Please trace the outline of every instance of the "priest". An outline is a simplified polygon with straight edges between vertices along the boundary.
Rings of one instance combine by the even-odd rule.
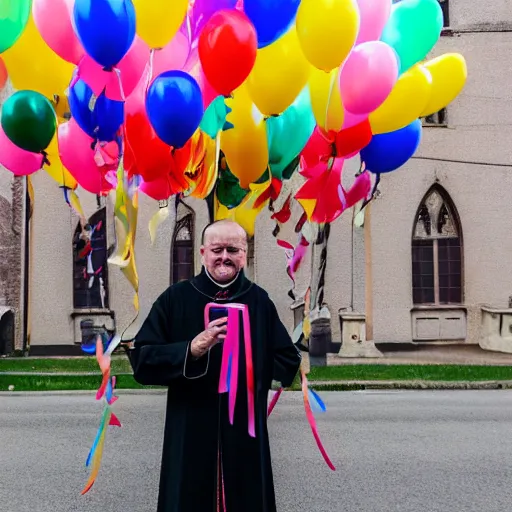
[[[247,259],[247,236],[242,227],[232,221],[218,221],[209,225],[203,232],[201,251],[203,267],[201,273],[191,280],[172,285],[157,299],[136,337],[132,357],[135,379],[143,385],[160,385],[168,388],[167,408],[158,504],[158,512],[276,512],[276,508],[267,425],[267,405],[268,395],[273,379],[285,386],[290,386],[300,366],[301,357],[279,317],[275,306],[265,291],[245,277],[244,270]],[[240,319],[237,390],[233,421],[230,421],[228,393],[219,393],[223,348],[227,333],[227,317],[224,306],[234,303],[246,305],[250,321],[250,350],[245,350],[246,334]],[[209,318],[205,327],[205,307],[211,302],[219,304],[220,317]],[[246,353],[252,352],[253,390],[248,391]],[[254,431],[252,436],[248,430],[251,392],[254,397]]]

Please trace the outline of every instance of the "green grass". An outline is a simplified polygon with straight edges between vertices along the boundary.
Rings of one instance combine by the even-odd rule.
[[[95,357],[77,357],[75,358],[40,358],[36,359],[18,358],[6,358],[0,359],[0,374],[3,372],[40,372],[44,373],[87,372],[96,372],[100,373],[99,367]],[[130,364],[126,356],[122,355],[116,355],[112,357],[112,370],[114,374],[119,373],[131,373],[132,371]]]
[[[512,380],[512,367],[504,366],[444,365],[370,365],[351,365],[324,367],[312,367],[309,379],[312,381],[361,380],[367,381],[372,380],[415,380],[438,381],[477,381]]]
[[[79,358],[46,358],[34,359],[12,358],[0,359],[0,391],[6,391],[13,385],[15,391],[92,390],[99,388],[101,380],[98,366],[94,357],[81,357]],[[512,367],[502,366],[442,365],[387,365],[369,364],[367,365],[349,365],[311,368],[309,379],[312,383],[320,381],[330,382],[337,381],[445,381],[449,382],[466,381],[476,382],[481,381],[497,381],[512,380]],[[140,389],[145,388],[134,381],[131,375],[131,367],[125,355],[119,355],[112,358],[112,374],[118,376],[118,389]],[[87,376],[79,375],[73,376],[2,375],[3,372],[52,373],[75,373],[93,372],[99,374]],[[322,389],[354,389],[353,385],[342,384],[322,385]],[[299,382],[297,378],[292,389],[300,389]]]
[[[93,392],[97,390],[101,383],[101,377],[93,376],[8,376],[0,374],[0,391],[60,391],[89,390]],[[129,375],[119,375],[117,379],[116,389],[136,389],[149,388],[139,384]],[[14,389],[9,388],[14,385]]]

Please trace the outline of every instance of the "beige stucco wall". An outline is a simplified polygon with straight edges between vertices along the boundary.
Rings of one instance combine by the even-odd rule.
[[[505,305],[512,290],[508,277],[512,270],[512,220],[508,191],[512,186],[511,169],[414,159],[399,171],[383,177],[381,186],[382,196],[372,207],[372,231],[374,318],[374,338],[380,342],[411,342],[411,235],[415,214],[420,201],[436,179],[451,195],[461,219],[464,241],[465,301],[469,309],[468,342],[477,342],[480,304]],[[448,109],[449,128],[426,128],[418,156],[460,160],[512,163],[512,135],[510,125],[512,117],[512,32],[477,32],[500,29],[512,26],[512,8],[509,0],[486,2],[450,0],[450,21],[455,33],[453,37],[442,37],[434,55],[455,51],[462,52],[468,61],[469,77],[465,91]],[[42,172],[33,177],[35,195],[32,252],[31,309],[32,345],[70,344],[73,340],[72,236],[78,220],[64,201],[62,192],[55,183]],[[341,340],[337,315],[340,308],[364,312],[365,269],[364,264],[364,237],[362,228],[352,228],[352,214],[348,211],[333,225],[329,246],[325,299],[331,311],[334,340]],[[136,253],[140,282],[140,316],[128,334],[133,334],[147,314],[152,303],[169,283],[171,247],[175,212],[170,208],[170,216],[159,228],[156,243],[151,246],[147,224],[159,207],[153,201],[141,195]],[[288,292],[292,284],[285,271],[286,259],[271,233],[274,226],[268,211],[263,211],[257,221],[254,274],[257,282],[269,291],[285,324],[292,329],[293,319]],[[110,306],[115,312],[118,329],[124,329],[133,317],[132,292],[120,270],[109,266]],[[206,204],[200,201],[188,201],[196,211],[196,270],[200,267],[199,251],[200,233],[208,219]],[[80,198],[88,217],[96,210],[96,197],[79,190]],[[10,190],[11,176],[0,169],[0,194]],[[357,162],[348,162],[345,173],[347,181],[357,166]],[[303,267],[309,267],[311,261],[307,258]]]

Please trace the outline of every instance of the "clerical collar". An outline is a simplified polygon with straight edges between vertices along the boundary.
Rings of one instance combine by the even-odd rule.
[[[237,280],[240,273],[241,272],[238,273],[232,281],[223,284],[216,281],[210,274],[206,268],[204,269],[206,274],[213,283],[217,286],[222,289],[226,289],[232,286]]]
[[[247,292],[252,286],[252,282],[245,277],[243,270],[240,271],[235,279],[229,283],[223,284],[222,285],[216,282],[208,273],[203,266],[201,273],[195,277],[190,282],[191,284],[196,290],[210,299],[217,302],[226,302],[231,301]]]

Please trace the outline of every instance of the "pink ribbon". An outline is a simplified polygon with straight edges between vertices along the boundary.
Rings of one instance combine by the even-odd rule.
[[[254,374],[252,350],[251,335],[249,313],[247,305],[232,303],[221,306],[228,309],[227,335],[223,347],[223,351],[219,384],[219,393],[229,393],[229,416],[230,424],[233,425],[238,383],[239,357],[240,351],[239,328],[239,322],[240,314],[242,312],[246,364],[246,376],[248,407],[248,432],[251,437],[256,437],[255,430],[254,378]],[[208,303],[205,309],[205,326],[209,325],[209,313],[211,308],[218,308],[220,304],[214,303]],[[231,365],[231,372],[229,375],[229,369]]]

